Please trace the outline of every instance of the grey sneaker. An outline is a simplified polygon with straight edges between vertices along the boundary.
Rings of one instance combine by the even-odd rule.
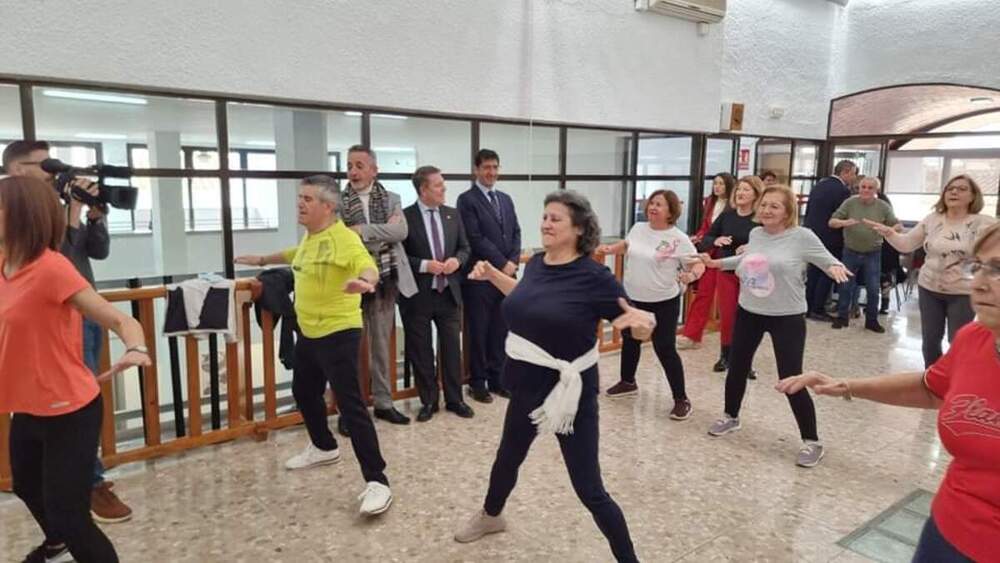
[[[506,522],[502,515],[494,516],[490,516],[482,509],[470,519],[454,536],[455,541],[462,543],[468,543],[476,541],[486,535],[505,531],[507,526]]]
[[[741,424],[738,418],[734,418],[726,416],[714,422],[708,431],[708,434],[714,436],[722,436],[731,432],[737,431],[741,429]]]
[[[824,447],[819,442],[809,441],[804,441],[802,447],[798,453],[796,464],[801,467],[808,468],[816,467],[824,455]]]

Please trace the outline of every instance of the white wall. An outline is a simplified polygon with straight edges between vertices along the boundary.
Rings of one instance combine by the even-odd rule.
[[[751,134],[820,138],[825,138],[829,105],[829,78],[832,65],[831,51],[836,23],[843,16],[841,7],[830,2],[807,0],[731,0],[724,23],[725,47],[723,63],[721,96],[723,102],[745,103],[744,131]],[[784,114],[779,120],[769,117],[770,106],[784,108]]]
[[[1000,88],[1000,59],[997,55],[1000,20],[1000,5],[994,0],[849,0],[834,43],[834,71],[831,77],[831,95],[835,97],[875,87],[920,82],[944,82]]]
[[[376,2],[337,0],[258,1],[224,0],[178,0],[167,2],[52,0],[1,8],[5,31],[0,37],[0,72],[155,86],[431,110],[614,125],[711,130],[717,123],[722,43],[722,29],[714,25],[707,36],[697,36],[695,23],[633,11],[631,0],[383,0]],[[86,32],[86,49],[76,40],[59,41],[50,23],[55,16]],[[45,40],[46,49],[25,48]]]

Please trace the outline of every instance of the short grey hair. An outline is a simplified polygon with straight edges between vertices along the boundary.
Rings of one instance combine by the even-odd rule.
[[[581,234],[577,240],[577,251],[582,255],[590,255],[599,246],[601,234],[598,218],[587,198],[574,190],[558,190],[548,194],[544,201],[545,207],[551,203],[559,203],[565,205],[570,211],[571,222],[573,226],[581,229]]]
[[[836,163],[834,170],[834,175],[839,176],[843,173],[847,172],[853,169],[858,169],[857,165],[851,160],[844,159]]]
[[[313,175],[302,179],[299,185],[306,186],[315,186],[319,191],[319,196],[322,201],[334,204],[339,212],[341,198],[339,182],[331,176],[325,175]]]
[[[858,184],[860,188],[860,186],[865,183],[869,183],[874,184],[875,189],[880,192],[882,187],[881,181],[878,177],[872,176],[866,176],[860,180]]]
[[[375,151],[369,147],[358,144],[350,146],[347,152],[349,156],[351,152],[352,153],[360,152],[367,154],[370,158],[373,164],[377,165],[377,157]]]

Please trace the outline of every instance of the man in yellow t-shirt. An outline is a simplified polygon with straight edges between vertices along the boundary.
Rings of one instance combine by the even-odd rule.
[[[327,426],[326,405],[323,396],[328,383],[333,388],[341,415],[345,422],[367,486],[361,496],[360,514],[371,516],[380,514],[390,507],[392,499],[376,432],[362,397],[358,379],[358,357],[362,330],[361,293],[373,292],[378,279],[376,265],[357,234],[345,226],[337,217],[340,189],[335,179],[319,174],[302,179],[298,193],[298,221],[308,232],[297,247],[266,256],[253,255],[238,257],[235,262],[246,265],[291,264],[295,282],[295,309],[302,335],[296,344],[293,378],[293,395],[304,420],[310,439],[304,450],[286,462],[286,469],[294,470],[339,462],[340,456],[337,441]]]

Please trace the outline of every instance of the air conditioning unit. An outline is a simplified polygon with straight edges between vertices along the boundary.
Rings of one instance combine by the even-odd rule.
[[[716,23],[722,20],[726,12],[726,0],[635,0],[635,10],[640,11],[647,11],[694,21],[708,23]]]

